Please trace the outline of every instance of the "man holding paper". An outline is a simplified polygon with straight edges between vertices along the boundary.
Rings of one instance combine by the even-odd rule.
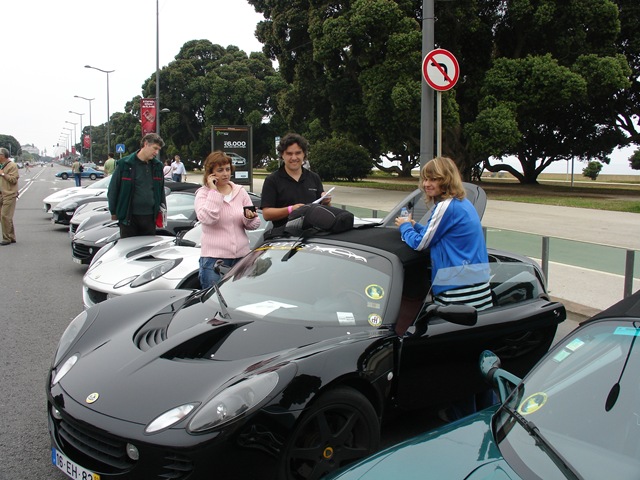
[[[294,133],[290,133],[281,138],[277,148],[278,153],[283,161],[281,167],[266,178],[263,185],[261,197],[262,212],[265,220],[272,221],[274,228],[286,224],[289,214],[294,210],[306,204],[315,203],[330,204],[332,189],[325,193],[320,177],[316,173],[302,167],[308,153],[308,141],[300,135]]]

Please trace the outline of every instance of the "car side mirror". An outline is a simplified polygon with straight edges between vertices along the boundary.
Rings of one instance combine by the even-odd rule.
[[[493,387],[497,388],[500,401],[504,402],[509,395],[522,381],[520,378],[501,368],[501,363],[499,357],[494,353],[488,350],[484,350],[480,355],[479,364],[480,371],[486,382]]]

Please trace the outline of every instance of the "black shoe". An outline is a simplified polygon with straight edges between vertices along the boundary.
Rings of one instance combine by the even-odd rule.
[[[1,247],[2,246],[9,245],[12,243],[9,241],[4,241],[0,242]]]
[[[11,240],[11,243],[16,243],[16,240]]]

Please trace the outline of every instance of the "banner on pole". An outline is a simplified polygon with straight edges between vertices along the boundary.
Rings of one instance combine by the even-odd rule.
[[[156,99],[141,99],[141,106],[140,110],[141,114],[141,122],[142,134],[143,138],[147,133],[156,133],[156,114],[157,116],[156,107]]]

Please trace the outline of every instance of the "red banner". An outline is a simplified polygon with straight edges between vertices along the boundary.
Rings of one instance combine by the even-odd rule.
[[[91,146],[91,139],[90,135],[84,135],[83,144],[83,145],[85,149],[89,149]]]
[[[145,99],[141,99],[140,114],[141,112],[141,121],[142,137],[149,133],[156,133],[156,99]]]

